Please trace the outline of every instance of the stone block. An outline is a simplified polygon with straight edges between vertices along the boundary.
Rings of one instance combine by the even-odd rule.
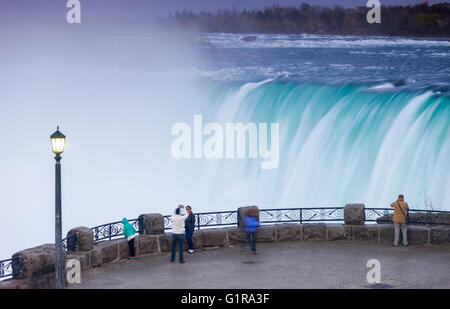
[[[390,223],[392,224],[382,224],[378,225],[379,233],[379,241],[382,242],[389,243],[393,243],[394,241],[395,232],[394,229],[394,224]],[[402,241],[401,237],[400,240],[401,241]]]
[[[201,231],[197,230],[195,230],[193,234],[192,241],[193,241],[194,249],[203,249],[202,237],[201,236]],[[186,237],[185,236],[184,245],[184,250],[188,250],[188,245]]]
[[[68,252],[66,258],[67,256],[67,261],[71,259],[79,260],[81,268],[82,271],[86,270],[90,268],[90,253],[88,252]]]
[[[249,212],[254,212],[258,215],[257,216],[259,222],[259,210],[257,206],[244,206],[246,207],[242,207],[238,208],[237,212],[238,214],[237,218],[238,222],[238,227],[241,229],[245,228],[244,227],[244,220],[246,216],[247,216]]]
[[[127,239],[122,239],[117,241],[118,245],[119,255],[119,260],[121,260],[128,259],[128,258],[130,255],[129,247]],[[135,238],[135,252],[137,256],[137,240],[139,236],[138,236],[136,237]]]
[[[163,235],[159,235],[159,240],[160,250],[163,252],[169,252],[171,251],[172,239],[172,234],[165,234]],[[203,247],[201,233],[201,231],[196,230],[193,235],[193,239],[194,249],[202,249]],[[184,250],[188,250],[188,244],[185,236],[184,241]]]
[[[331,241],[340,240],[351,240],[352,238],[352,231],[351,227],[340,224],[329,224],[331,225],[327,225],[327,240]]]
[[[29,279],[8,279],[6,280],[0,281],[0,290],[5,289],[32,289],[33,287]]]
[[[227,233],[225,229],[206,229],[199,231],[200,233],[201,240],[203,247],[210,247],[225,246],[227,243]]]
[[[428,244],[429,242],[429,228],[422,226],[413,226],[409,225],[408,228],[407,236],[408,240],[408,243],[417,244]]]
[[[99,247],[94,246],[93,251],[92,249],[89,253],[89,263],[90,267],[99,267],[103,265],[103,256],[102,252]]]
[[[431,243],[434,244],[450,245],[450,226],[436,226],[431,228]]]
[[[276,227],[276,231],[277,235],[276,237],[277,241],[298,241],[302,239],[302,225],[298,224],[293,224],[288,223],[284,224],[277,224]]]
[[[172,239],[172,234],[164,234],[158,236],[159,240],[160,250],[163,252],[169,252],[171,251]]]
[[[164,234],[164,216],[160,214],[156,213],[152,213],[150,214],[143,214],[139,216],[140,221],[141,219],[142,225],[142,233],[146,235],[155,235]]]
[[[326,233],[327,231],[326,224],[320,223],[314,224],[316,223],[310,223],[306,224],[303,224],[303,240],[326,240]]]
[[[55,274],[56,273],[52,272],[51,273],[47,273],[42,275],[36,276],[34,276],[30,278],[24,279],[24,280],[28,281],[27,284],[31,289],[53,289],[55,285]],[[65,284],[65,286],[67,286],[67,282],[66,277],[67,276],[63,275]],[[65,274],[65,271],[63,271],[63,274]]]
[[[55,244],[44,244],[36,247],[17,252],[11,257],[16,260],[13,260],[12,267],[14,275],[14,279],[20,279],[36,277],[43,276],[52,273],[54,278],[55,266]],[[63,249],[63,268],[66,262],[66,253]],[[47,281],[44,277],[43,281]]]
[[[364,225],[365,223],[365,205],[363,204],[346,204],[344,210],[344,223],[347,225]]]
[[[93,250],[97,250],[101,252],[102,260],[102,264],[108,263],[117,260],[119,256],[118,255],[118,245],[117,241],[107,241],[103,242],[97,243]]]
[[[261,226],[258,228],[257,235],[257,241],[260,242],[274,242],[276,239],[276,231],[275,226],[271,225],[264,225],[266,226]]]
[[[378,225],[354,225],[356,226],[351,226],[352,230],[352,232],[353,240],[366,241],[378,241]]]
[[[238,228],[227,228],[226,231],[227,231],[229,244],[234,245],[242,243],[247,241],[247,237],[245,232],[242,229]]]
[[[93,232],[90,228],[82,226],[71,229],[67,234],[67,238],[74,234],[76,235],[76,247],[74,251],[79,251],[86,252],[92,250],[94,245],[94,237]]]
[[[141,255],[158,253],[158,236],[154,235],[140,235],[135,241],[135,246],[137,243],[137,255]]]

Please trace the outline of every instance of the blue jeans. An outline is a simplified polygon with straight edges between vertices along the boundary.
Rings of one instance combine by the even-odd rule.
[[[189,249],[193,250],[194,248],[193,242],[192,239],[194,231],[195,230],[190,230],[186,229],[185,231],[186,237],[186,239],[188,243]]]
[[[173,261],[175,260],[176,250],[176,245],[178,241],[179,247],[179,261],[183,261],[183,257],[184,239],[184,234],[172,234],[172,244],[171,257],[171,261]]]
[[[247,231],[247,238],[252,252],[256,252],[257,233],[256,231]]]

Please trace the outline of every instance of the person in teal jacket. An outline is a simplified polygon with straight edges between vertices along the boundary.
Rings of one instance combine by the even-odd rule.
[[[128,261],[132,262],[135,261],[135,248],[134,244],[136,233],[136,231],[134,227],[128,222],[127,218],[124,217],[122,220],[123,228],[123,234],[127,240],[128,242],[130,254]]]

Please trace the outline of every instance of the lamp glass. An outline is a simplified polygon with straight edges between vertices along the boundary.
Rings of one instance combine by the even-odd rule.
[[[59,154],[63,153],[65,144],[65,138],[58,137],[56,138],[51,138],[52,149],[55,154]]]

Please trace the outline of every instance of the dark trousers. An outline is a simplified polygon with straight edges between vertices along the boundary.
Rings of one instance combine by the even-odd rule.
[[[247,238],[252,252],[256,252],[256,246],[257,236],[257,232],[255,231],[247,231]]]
[[[130,240],[129,239],[128,243],[130,255],[130,257],[135,257],[135,245],[134,247],[135,238],[134,238]]]
[[[173,261],[175,260],[176,250],[176,246],[178,242],[179,248],[179,261],[183,261],[183,257],[184,241],[184,234],[172,234],[172,244],[171,257],[171,261]]]
[[[186,239],[188,243],[189,249],[193,250],[194,248],[192,237],[193,237],[194,230],[190,230],[186,229],[185,231],[186,237]]]

